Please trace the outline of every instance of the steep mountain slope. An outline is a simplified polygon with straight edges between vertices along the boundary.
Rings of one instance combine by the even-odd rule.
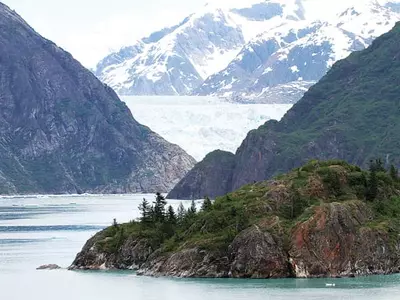
[[[370,0],[349,1],[349,6],[333,17],[309,15],[310,6],[306,0],[248,0],[223,6],[209,5],[202,10],[190,16],[174,27],[163,29],[129,47],[123,48],[120,52],[111,54],[97,65],[96,75],[122,95],[215,95],[227,97],[235,101],[280,102],[292,103],[298,100],[310,86],[321,78],[337,60],[344,58],[353,51],[361,50],[371,44],[372,40],[391,29],[400,18],[397,1],[390,2]],[[276,92],[278,100],[273,99]]]
[[[256,0],[250,0],[238,6],[232,5],[225,7],[208,5],[202,10],[190,16],[178,25],[158,32],[149,37],[137,42],[134,46],[124,48],[119,52],[110,55],[99,63],[95,73],[104,82],[116,89],[119,94],[126,95],[183,95],[191,93],[194,89],[201,85],[207,77],[225,68],[237,55],[248,41],[266,29],[273,27],[284,20],[298,20],[304,18],[300,0],[275,0],[267,2]]]
[[[202,162],[197,164],[173,190],[168,194],[168,198],[173,199],[201,199],[206,196],[213,198],[224,194],[226,190],[230,189],[232,185],[232,176],[235,165],[235,157],[233,153],[217,150],[207,155]],[[206,170],[211,167],[213,170]],[[208,176],[203,177],[204,173]],[[218,165],[218,169],[214,167]],[[218,181],[218,185],[214,184]],[[186,187],[190,184],[190,188]]]
[[[176,145],[170,144],[154,133],[134,120],[129,110],[112,89],[104,85],[91,73],[80,65],[72,56],[39,35],[14,12],[0,2],[0,194],[33,193],[125,192],[156,191],[167,191],[193,166],[194,160]]]
[[[400,18],[400,14],[387,7],[374,2],[359,1],[358,5],[353,6],[338,14],[334,20],[292,22],[267,31],[254,39],[244,47],[239,55],[224,70],[209,77],[194,93],[201,95],[217,95],[229,97],[241,97],[253,99],[268,99],[268,93],[272,88],[277,87],[290,83],[297,85],[298,101],[304,92],[303,86],[309,82],[314,82],[320,79],[331,67],[333,63],[340,59],[347,57],[351,52],[361,50],[371,44],[372,40],[390,30]]]
[[[251,131],[238,150],[235,159],[235,168],[232,175],[232,186],[227,192],[254,181],[260,181],[300,165],[310,159],[322,159],[339,158],[364,167],[373,158],[380,157],[396,165],[400,165],[400,130],[399,107],[400,41],[400,22],[390,32],[376,39],[370,47],[365,50],[351,54],[347,59],[337,62],[323,79],[309,90],[299,102],[290,109],[280,122],[270,121],[256,130]],[[183,179],[186,185],[179,188],[189,194],[197,194],[191,188],[190,182]],[[201,175],[205,178],[214,171],[212,166],[202,167],[211,173]],[[216,164],[215,169],[221,168]]]

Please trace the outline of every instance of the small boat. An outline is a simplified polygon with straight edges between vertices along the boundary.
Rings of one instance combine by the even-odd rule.
[[[325,286],[328,287],[335,287],[336,286],[335,283],[326,283]]]

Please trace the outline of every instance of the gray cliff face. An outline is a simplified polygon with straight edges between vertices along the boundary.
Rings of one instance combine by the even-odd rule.
[[[231,261],[229,275],[234,278],[283,278],[292,276],[291,271],[288,265],[288,258],[283,245],[283,240],[267,231],[263,231],[258,225],[256,225],[243,231],[236,237],[230,246],[230,255]]]
[[[207,196],[211,198],[214,198],[222,195],[232,188],[232,174],[235,164],[235,158],[234,154],[228,152],[217,150],[207,155],[204,160],[193,168],[182,181],[180,181],[168,195],[168,199],[201,199]],[[211,173],[210,166],[218,165],[218,168],[213,168]]]
[[[85,270],[114,269],[137,269],[146,262],[154,250],[150,243],[144,239],[142,239],[131,237],[126,240],[120,249],[120,252],[111,254],[99,249],[98,242],[100,237],[104,232],[100,232],[86,243],[81,253],[83,255],[78,255],[74,263],[75,265],[74,269],[79,269],[79,266],[85,266]],[[107,237],[103,240],[107,243]]]
[[[92,74],[80,65],[71,55],[39,35],[16,14],[1,3],[0,8],[0,188],[0,194],[31,193],[132,192],[168,191],[194,165],[194,160],[176,145],[172,145],[134,120],[129,110],[112,89],[104,85]]]

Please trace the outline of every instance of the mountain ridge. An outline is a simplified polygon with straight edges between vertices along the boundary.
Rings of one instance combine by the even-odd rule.
[[[159,190],[166,191],[193,166],[194,160],[176,145],[170,144],[148,128],[137,123],[133,118],[128,108],[111,88],[103,84],[68,53],[34,31],[19,15],[12,11],[4,4],[0,3],[0,134],[0,194],[46,194],[99,192],[121,193]]]
[[[112,64],[99,63],[96,74],[100,79],[115,88],[118,93],[125,95],[211,95],[246,101],[264,102],[270,100],[270,89],[284,95],[288,93],[287,85],[291,84],[291,92],[294,96],[289,98],[286,103],[293,103],[292,97],[297,100],[304,94],[304,87],[309,81],[316,82],[326,73],[334,62],[347,56],[350,52],[363,49],[371,43],[373,39],[387,31],[400,19],[400,15],[394,2],[389,5],[370,0],[355,5],[351,3],[337,15],[337,20],[305,18],[307,13],[302,1],[290,1],[273,0],[269,1],[257,1],[221,8],[216,5],[208,6],[201,12],[191,15],[183,22],[184,28],[176,26],[161,32],[169,32],[160,40],[143,48],[143,39],[131,48],[141,48],[141,53],[127,53],[120,62]],[[203,35],[204,31],[212,32],[212,35]]]
[[[393,29],[375,40],[367,49],[350,54],[348,58],[338,61],[319,82],[310,88],[305,94],[285,115],[280,121],[269,121],[257,129],[250,132],[235,154],[235,167],[232,173],[224,173],[224,178],[232,176],[232,186],[225,192],[230,192],[246,184],[267,179],[305,163],[311,159],[341,159],[357,165],[365,167],[371,159],[382,158],[385,162],[400,166],[399,143],[400,121],[397,117],[399,109],[398,73],[400,69],[399,47],[400,43],[400,22]],[[184,178],[174,189],[181,193],[197,195],[198,191],[191,188],[195,183]],[[201,167],[209,173],[201,173],[202,178],[213,175],[213,164]],[[213,190],[212,185],[208,191],[201,190],[204,195],[211,194]],[[214,167],[219,170],[220,166],[216,163]],[[196,186],[201,186],[201,182],[196,182]]]

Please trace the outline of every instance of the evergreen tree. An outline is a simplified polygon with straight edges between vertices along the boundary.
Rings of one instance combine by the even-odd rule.
[[[141,213],[140,221],[143,223],[147,223],[147,222],[151,221],[151,216],[152,218],[151,212],[152,210],[150,205],[148,201],[144,198],[143,199],[143,200],[141,204],[140,204],[138,208]]]
[[[195,201],[193,200],[192,200],[190,208],[188,209],[188,213],[189,215],[193,215],[196,214],[197,210]]]
[[[209,211],[211,209],[212,205],[212,203],[209,197],[205,197],[205,198],[202,205],[201,210],[204,211]]]
[[[154,214],[153,218],[155,222],[164,222],[166,213],[165,208],[165,207],[167,204],[167,203],[164,197],[159,193],[157,193],[156,196],[156,200],[154,203]]]
[[[180,222],[181,223],[184,219],[186,215],[186,211],[182,203],[182,201],[178,207],[177,212],[177,218],[178,222]]]
[[[398,169],[392,164],[390,168],[389,174],[390,172],[390,176],[394,181],[398,181],[399,177],[398,179]]]
[[[177,220],[177,217],[173,208],[170,204],[167,211],[167,219],[168,223],[172,224],[176,224]]]
[[[386,172],[386,170],[383,163],[381,159],[377,159],[375,160],[371,160],[369,166],[369,171],[372,172]]]
[[[192,200],[191,206],[188,208],[187,213],[184,220],[184,223],[193,218],[196,216],[197,210],[196,205],[194,200]]]

